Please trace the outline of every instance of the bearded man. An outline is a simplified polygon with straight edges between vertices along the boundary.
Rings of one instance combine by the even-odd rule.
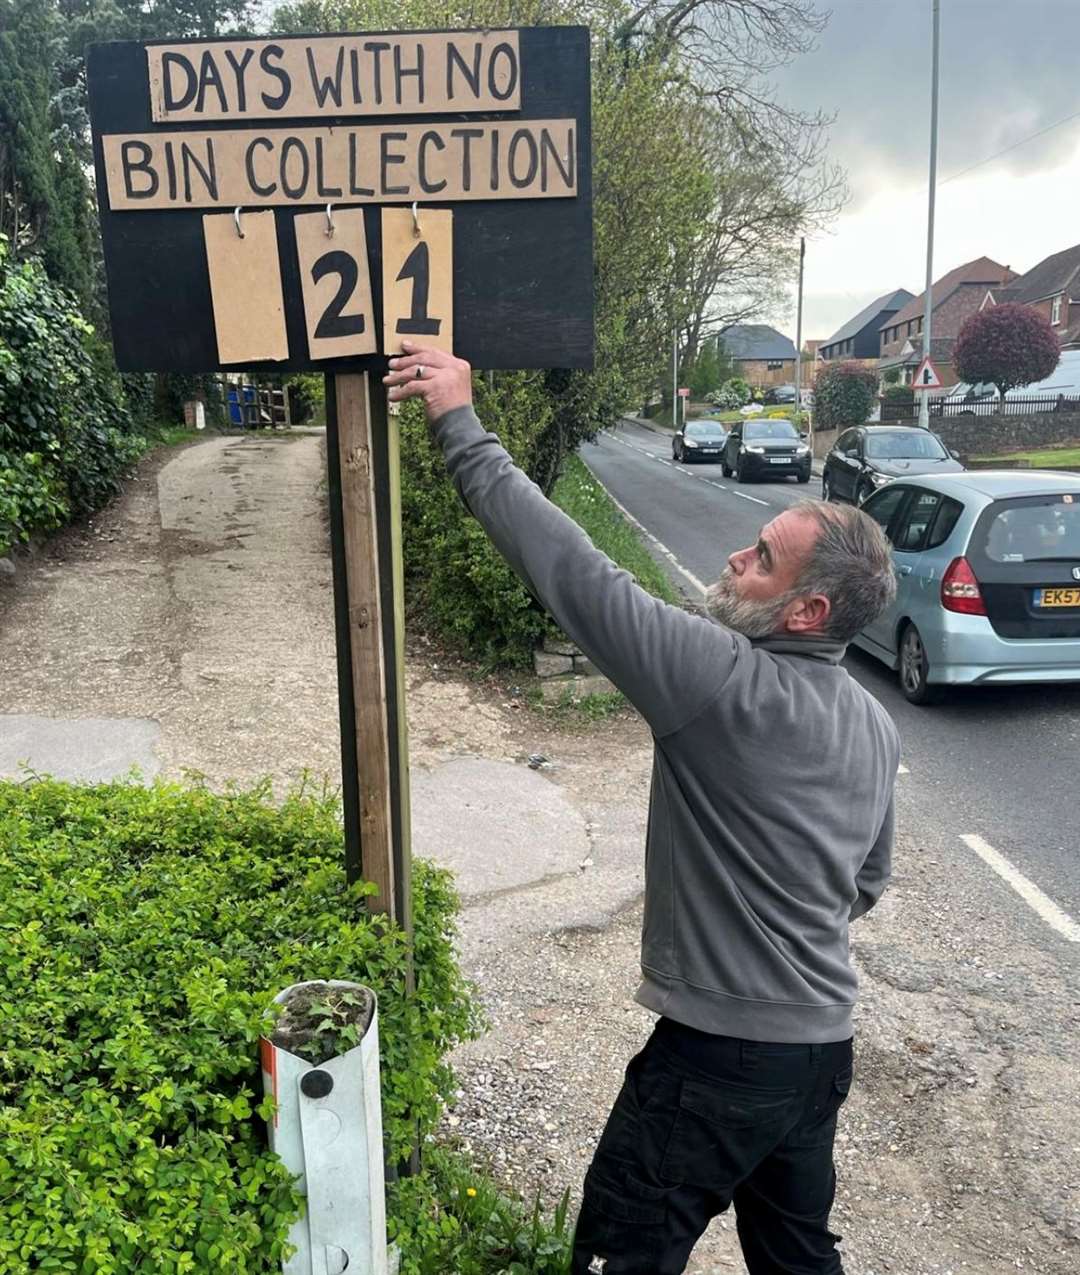
[[[592,546],[578,526],[542,496],[472,412],[469,364],[443,353],[407,345],[386,378],[391,400],[420,396],[458,492],[502,554],[564,630],[640,711],[654,735],[639,1002],[660,1017],[644,1049],[631,1062],[585,1181],[574,1246],[573,1275],[680,1275],[709,1220],[733,1204],[746,1265],[751,1275],[837,1275],[843,1268],[828,1221],[835,1190],[833,1151],[837,1115],[852,1082],[852,1021],[857,982],[849,956],[848,926],[876,903],[889,877],[899,739],[887,712],[840,665],[847,643],[891,602],[896,586],[888,545],[878,524],[858,509],[807,502],[786,511],[764,526],[756,543],[734,554],[707,596],[708,619],[659,602]]]

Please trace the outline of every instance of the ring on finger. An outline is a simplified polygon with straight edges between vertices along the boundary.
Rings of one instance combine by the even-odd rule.
[[[416,369],[415,376],[416,379],[423,379],[424,375],[425,369],[423,365],[418,365]]]

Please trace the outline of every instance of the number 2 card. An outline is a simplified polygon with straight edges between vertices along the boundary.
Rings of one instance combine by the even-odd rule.
[[[450,210],[418,209],[415,219],[411,208],[383,207],[381,215],[383,275],[384,349],[388,355],[401,353],[404,339],[453,353],[453,307],[452,214]]]
[[[297,215],[294,222],[309,352],[312,361],[375,353],[377,345],[363,211],[360,207],[337,210]]]

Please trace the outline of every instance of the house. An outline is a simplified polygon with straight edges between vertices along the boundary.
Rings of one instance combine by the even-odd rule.
[[[1080,349],[1080,244],[1050,256],[1006,286],[989,290],[983,305],[1013,302],[1027,305],[1044,315],[1058,334],[1062,349]]]
[[[980,257],[954,269],[933,284],[932,342],[931,355],[944,387],[958,382],[952,366],[952,352],[956,337],[965,320],[982,306],[989,292],[1009,284],[1019,277],[1016,273],[986,257]],[[884,375],[894,367],[900,372],[902,384],[910,384],[922,357],[922,337],[926,295],[925,291],[883,322],[880,327],[878,371]]]
[[[755,388],[794,383],[796,351],[792,341],[772,327],[761,324],[735,324],[722,333],[723,349],[735,366],[737,375]]]
[[[914,295],[902,288],[877,298],[847,322],[827,340],[820,343],[819,358],[826,362],[841,360],[877,360],[880,354],[880,329],[885,322],[915,299]]]

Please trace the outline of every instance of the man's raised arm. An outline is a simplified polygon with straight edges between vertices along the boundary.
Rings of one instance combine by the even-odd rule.
[[[391,401],[420,396],[458,492],[504,557],[569,636],[641,712],[657,735],[665,735],[686,723],[726,679],[747,644],[731,632],[653,597],[593,546],[579,526],[552,504],[513,462],[495,435],[483,430],[472,409],[470,365],[443,352],[409,348],[405,357],[393,359],[387,380]]]

